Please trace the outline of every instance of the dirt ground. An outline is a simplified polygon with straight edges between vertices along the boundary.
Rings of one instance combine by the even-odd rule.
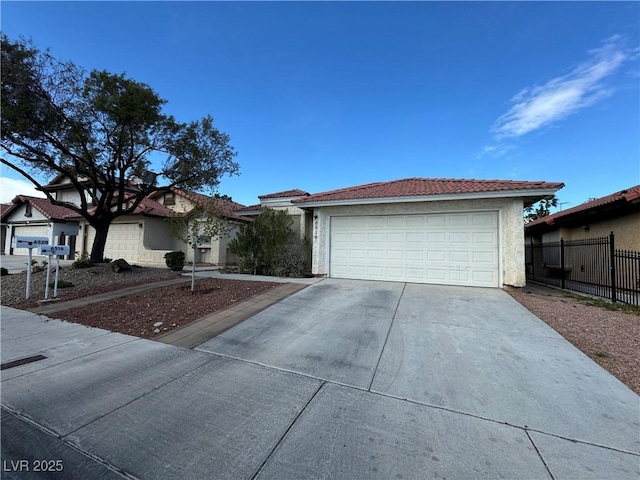
[[[144,338],[152,338],[185,325],[207,315],[224,309],[280,285],[279,283],[207,278],[196,280],[196,288],[192,293],[190,283],[153,289],[143,293],[128,296],[55,313],[56,318]]]

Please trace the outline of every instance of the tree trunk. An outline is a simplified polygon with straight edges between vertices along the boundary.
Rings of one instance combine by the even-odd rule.
[[[99,263],[103,261],[106,242],[109,229],[110,225],[110,222],[105,222],[92,225],[95,230],[95,236],[92,247],[90,258],[93,263]]]

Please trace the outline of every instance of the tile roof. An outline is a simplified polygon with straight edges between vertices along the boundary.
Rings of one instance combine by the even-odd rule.
[[[289,190],[280,192],[257,196],[261,200],[279,198],[285,198],[300,197],[307,196],[310,194],[304,190],[296,189]]]
[[[217,213],[222,214],[225,218],[247,221],[247,219],[234,213],[245,207],[243,205],[228,199],[219,197],[210,197],[196,192],[192,192],[173,187],[170,189],[177,194],[184,197],[202,207],[207,207],[212,204]]]
[[[446,179],[416,178],[410,178],[386,182],[378,182],[315,194],[293,200],[293,203],[307,203],[318,202],[403,197],[412,197],[446,195],[516,191],[527,190],[534,194],[536,190],[561,189],[565,184],[557,182],[532,181],[494,180]]]
[[[50,200],[46,198],[34,197],[23,195],[17,195],[13,200],[14,204],[24,203],[29,202],[32,206],[50,220],[64,220],[81,218],[79,214],[68,208],[52,204]]]
[[[162,204],[148,197],[144,198],[136,208],[132,214],[139,214],[158,217],[170,217],[175,216],[175,212],[166,207]]]
[[[528,229],[536,226],[547,225],[551,225],[559,221],[587,213],[596,211],[603,208],[627,204],[632,202],[636,203],[640,203],[640,184],[632,187],[589,201],[579,205],[538,219],[527,223],[524,227]]]
[[[256,205],[252,205],[248,206],[235,210],[235,213],[241,215],[249,213],[260,212],[263,208],[261,204],[254,204]]]

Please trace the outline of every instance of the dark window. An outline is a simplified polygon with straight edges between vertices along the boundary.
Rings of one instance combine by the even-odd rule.
[[[25,217],[31,217],[32,215],[32,205],[28,202],[26,202],[25,205]]]
[[[164,194],[164,205],[175,205],[175,197],[173,192],[169,192]]]

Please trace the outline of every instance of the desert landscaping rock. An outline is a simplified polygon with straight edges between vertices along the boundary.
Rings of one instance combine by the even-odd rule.
[[[122,259],[118,259],[111,262],[111,266],[112,270],[116,273],[120,273],[122,272],[129,271],[133,268],[131,266],[126,260]]]

